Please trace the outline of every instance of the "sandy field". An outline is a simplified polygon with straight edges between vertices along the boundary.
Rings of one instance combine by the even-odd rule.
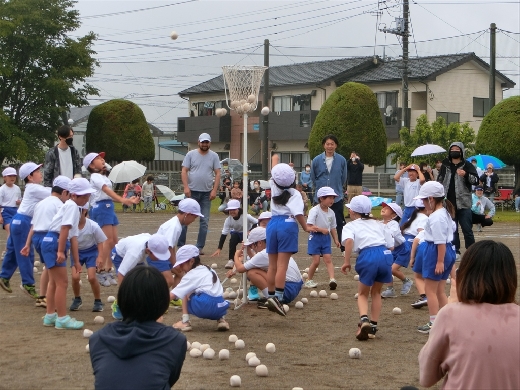
[[[255,304],[248,304],[236,310],[229,310],[227,318],[231,328],[229,333],[216,332],[216,322],[192,317],[193,331],[186,333],[189,341],[209,344],[217,352],[222,348],[230,349],[230,359],[225,361],[196,359],[187,355],[180,378],[174,388],[183,389],[215,389],[228,388],[231,375],[240,375],[243,389],[291,389],[296,386],[305,389],[398,389],[406,384],[419,387],[417,355],[429,336],[417,333],[416,328],[429,320],[427,308],[413,309],[410,305],[418,296],[414,286],[409,295],[384,301],[376,340],[361,342],[355,339],[358,317],[357,305],[354,296],[357,291],[357,283],[354,279],[354,272],[345,277],[338,268],[342,265],[339,249],[334,249],[338,300],[309,297],[310,289],[303,289],[298,298],[308,297],[309,303],[300,311],[291,303],[288,315],[284,318],[266,310],[258,310]],[[13,293],[9,294],[0,289],[0,389],[91,389],[94,382],[89,356],[85,349],[87,342],[82,331],[61,331],[41,326],[45,309],[34,307],[34,302],[19,289],[20,276],[17,272],[11,281]],[[102,288],[102,297],[106,309],[101,313],[91,313],[93,297],[84,271],[82,289],[83,307],[72,315],[85,323],[85,328],[95,331],[104,326],[94,324],[94,315],[101,314],[108,323],[113,321],[109,305],[105,302],[109,295],[117,295],[117,286]],[[124,237],[143,232],[154,233],[160,224],[173,215],[164,212],[152,214],[119,214],[120,222],[119,236]],[[509,246],[520,265],[520,223],[496,223],[475,236],[477,240],[489,238],[503,242]],[[224,280],[224,265],[227,260],[227,242],[220,258],[209,257],[217,247],[224,215],[212,215],[203,263],[218,263],[218,275]],[[268,377],[256,377],[255,369],[248,366],[245,357],[248,352],[255,352],[269,372]],[[306,234],[300,231],[299,246],[300,252],[294,256],[302,271],[311,264],[306,252]],[[314,279],[320,284],[316,290],[325,289],[329,295],[325,267],[321,266]],[[245,349],[239,351],[227,340],[230,333],[245,341]],[[170,325],[179,320],[180,310],[171,309],[165,316],[165,323]],[[189,230],[188,243],[195,243],[198,226],[197,220]],[[361,359],[349,359],[348,352],[351,347],[361,348]],[[266,353],[265,347],[268,342],[276,344],[276,353]],[[5,231],[0,236],[0,248],[5,247]],[[402,315],[392,315],[394,306],[402,309]],[[69,303],[72,298],[72,291],[69,284]],[[412,276],[412,271],[406,270],[406,276]],[[395,286],[400,290],[400,281]]]

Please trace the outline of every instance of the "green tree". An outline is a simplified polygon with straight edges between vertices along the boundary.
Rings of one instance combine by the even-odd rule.
[[[476,151],[481,154],[487,154],[495,156],[499,158],[508,165],[514,165],[515,169],[515,183],[519,186],[520,164],[520,96],[514,96],[503,100],[491,109],[482,121],[476,141]]]
[[[149,161],[155,160],[155,148],[154,141],[144,115],[141,109],[137,105],[130,101],[122,99],[115,99],[96,106],[90,113],[87,125],[86,136],[86,149],[87,153],[105,151],[107,160],[120,162],[126,160]]]
[[[462,142],[465,146],[465,158],[474,154],[475,131],[466,123],[452,123],[447,125],[442,117],[438,117],[435,121],[430,124],[425,113],[417,118],[416,126],[414,132],[410,133],[408,129],[403,127],[400,131],[400,135],[401,143],[391,144],[387,150],[387,155],[393,154],[392,163],[403,162],[407,164],[425,162],[433,166],[436,160],[446,158],[447,153],[432,154],[423,156],[411,157],[412,152],[418,147],[427,144],[434,144],[442,147],[447,151],[451,142]]]
[[[367,86],[357,83],[349,82],[336,89],[323,104],[310,132],[308,143],[310,156],[313,158],[323,152],[322,139],[326,134],[332,134],[336,136],[339,142],[338,153],[349,158],[351,151],[357,151],[364,163],[377,166],[385,163],[386,134],[375,95]]]
[[[74,39],[67,35],[80,27],[79,12],[73,9],[74,1],[64,0],[0,0],[0,104],[8,121],[1,120],[2,127],[7,123],[17,136],[13,147],[18,148],[8,153],[0,149],[0,164],[5,157],[14,158],[24,158],[24,154],[29,154],[33,160],[40,155],[41,149],[52,144],[55,140],[55,133],[70,107],[88,105],[87,95],[98,95],[98,90],[86,83],[85,79],[92,76],[97,65],[92,48],[95,37],[93,33]]]

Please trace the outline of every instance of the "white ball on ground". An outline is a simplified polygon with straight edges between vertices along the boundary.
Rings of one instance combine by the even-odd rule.
[[[361,356],[361,352],[359,348],[351,348],[349,351],[349,357],[353,359],[359,359]]]
[[[211,360],[213,359],[215,355],[215,351],[211,348],[207,348],[203,353],[203,358],[206,359]]]
[[[312,290],[310,293],[311,298],[312,297],[316,297],[318,296],[318,292],[316,290]]]
[[[307,304],[308,303],[308,299],[304,297],[304,298],[301,299],[301,301],[302,303]]]
[[[303,271],[307,273],[309,272],[309,268],[307,268]]]
[[[114,296],[108,296],[107,298],[107,302],[110,303],[112,303],[116,300]]]
[[[299,301],[295,303],[295,308],[298,309],[303,309],[304,305],[301,301]]]
[[[230,379],[230,386],[233,387],[240,387],[241,385],[241,380],[240,376],[236,375],[232,375]]]
[[[87,353],[88,351],[89,353],[89,344],[87,344],[85,348]]]
[[[269,114],[270,112],[270,111],[269,107],[266,106],[261,109],[261,114],[265,116]]]
[[[308,273],[303,273],[302,276],[303,279],[307,279],[308,277]]]
[[[215,263],[211,264],[211,266],[212,269],[217,269],[218,267],[219,266]]]
[[[237,279],[233,278],[230,280],[231,285],[232,284],[236,284],[237,283]]]
[[[229,292],[227,291],[226,290],[223,294],[223,298],[226,299],[230,298],[229,297]]]
[[[226,288],[227,293],[228,292],[230,292],[234,291],[233,288],[230,287]]]
[[[211,347],[210,346],[209,344],[208,344],[202,344],[199,349],[203,352]]]
[[[238,339],[238,337],[234,334],[233,334],[228,337],[228,341],[231,343],[235,343]]]
[[[392,311],[392,313],[396,315],[400,315],[402,312],[402,310],[398,307],[394,307]]]
[[[229,350],[227,349],[223,349],[219,351],[219,359],[222,360],[228,360],[230,355]]]
[[[34,266],[38,267],[39,266],[41,265],[40,261],[34,261]]]
[[[176,40],[178,37],[178,33],[176,31],[172,31],[170,34],[170,38],[173,40]]]
[[[235,348],[238,349],[244,349],[245,347],[245,342],[243,340],[239,339],[236,341],[235,342]]]
[[[335,300],[339,299],[338,298],[338,297],[337,293],[331,293],[330,298],[330,299]]]
[[[94,319],[94,323],[97,324],[103,324],[105,321],[104,317],[100,316],[96,316]]]
[[[93,332],[92,330],[88,329],[84,329],[83,333],[83,337],[88,338],[92,336]]]
[[[203,353],[198,349],[196,348],[192,348],[189,353],[190,353],[190,356],[196,358],[200,357]]]
[[[237,298],[237,293],[234,291],[228,293],[228,297],[231,299],[233,299]]]
[[[248,365],[251,367],[258,367],[256,366],[260,365],[260,361],[257,356],[254,356],[248,360]]]
[[[449,277],[446,281],[447,284],[451,284],[451,280]]]
[[[359,293],[357,293],[354,295],[354,299],[358,299]]]
[[[268,371],[266,366],[262,364],[261,364],[256,367],[255,371],[258,376],[264,377],[268,376]]]
[[[197,342],[193,342],[191,345],[192,349],[199,349],[200,351],[201,343]]]
[[[37,267],[33,267],[33,272],[36,273],[38,272],[38,268]]]
[[[266,346],[266,352],[270,353],[274,353],[276,350],[275,344],[271,343],[268,343]]]
[[[248,96],[247,101],[250,103],[254,103],[256,100],[256,96],[252,94]]]
[[[246,355],[245,359],[247,360],[245,361],[250,361],[248,360],[252,358],[252,357],[256,356],[256,353],[252,352],[248,352]]]
[[[354,278],[355,281],[359,281],[359,275],[355,275]]]
[[[327,297],[327,292],[324,290],[320,290],[319,295],[319,297],[323,298]]]
[[[296,387],[292,388],[292,390],[303,390],[303,388],[299,387]]]
[[[288,305],[284,304],[283,305],[283,306],[285,313],[288,313],[290,309]]]

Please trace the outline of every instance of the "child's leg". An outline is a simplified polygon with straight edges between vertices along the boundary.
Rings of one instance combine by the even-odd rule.
[[[378,282],[374,282],[374,284],[371,288],[371,312],[370,317],[371,321],[378,322],[380,314],[382,305],[381,291],[382,289],[383,283]],[[358,299],[359,302],[359,296]]]
[[[364,283],[359,282],[358,285],[358,297],[357,301],[358,309],[360,316],[364,316],[364,315],[368,316],[368,298],[371,288],[372,287],[362,284]],[[372,296],[372,299],[374,299],[374,296]]]
[[[434,280],[426,278],[425,281],[425,291],[427,298],[428,302],[428,306],[430,317],[436,316],[439,310],[439,303],[437,293],[439,285],[439,281]]]
[[[331,254],[324,254],[323,257],[323,262],[325,263],[329,277],[329,279],[334,279],[334,266],[331,259]]]
[[[404,281],[406,278],[403,272],[400,269],[401,267],[402,266],[396,263],[393,263],[392,266],[392,274],[402,281]],[[393,286],[393,281],[392,284]]]
[[[10,234],[10,224],[6,224],[5,226],[4,224],[4,228],[6,232],[6,242],[5,251],[7,251],[7,242],[9,238]]]
[[[110,255],[112,250],[118,242],[118,233],[117,226],[111,225],[106,225],[101,228],[107,237],[107,240],[103,244],[103,257],[105,260],[104,268],[107,272],[113,266],[112,261]]]
[[[419,293],[419,295],[421,295],[425,294],[425,281],[423,277],[422,278],[422,274],[415,272],[414,274],[416,287]]]
[[[239,234],[232,234],[234,233],[230,234],[229,247],[229,255],[228,260],[233,260],[236,252],[236,249],[238,244],[241,240],[241,238]]]
[[[73,265],[71,268],[71,273],[72,287],[74,295],[74,297],[79,297],[80,295],[80,276],[81,274],[77,272],[75,267]]]
[[[48,270],[46,267],[42,272],[40,279],[40,296],[45,297],[46,297],[48,288],[49,281],[49,277]]]
[[[320,255],[312,255],[312,262],[309,268],[307,281],[308,280],[312,280],[316,269],[318,268],[320,260]]]
[[[170,290],[173,288],[174,280],[173,276],[170,270],[165,271],[161,272],[165,278],[166,281]]]
[[[101,299],[100,296],[100,286],[98,281],[96,277],[96,268],[94,267],[89,267],[87,270],[88,280],[91,286],[92,291],[94,296],[94,299]],[[75,268],[73,266],[72,268],[73,272],[75,272]]]
[[[445,291],[446,282],[445,280],[441,280],[438,284],[437,292],[437,296],[439,308],[439,310],[443,307],[448,303],[448,299],[446,294]]]
[[[268,254],[269,260],[269,268],[268,266],[267,276],[268,290],[270,294],[274,294],[275,288],[275,282],[277,271],[278,258],[278,254]]]
[[[59,317],[63,317],[67,315],[66,300],[66,294],[68,286],[67,268],[55,266],[48,270],[51,278],[54,279],[55,285],[54,303],[56,311]]]
[[[277,268],[275,279],[275,296],[277,296],[280,301],[283,299],[283,294],[285,286],[286,275],[290,258],[293,253],[278,253]]]
[[[56,284],[53,275],[50,271],[51,270],[47,270],[48,272],[48,282],[46,299],[47,303],[46,312],[49,315],[54,315],[56,311],[55,300]]]
[[[256,286],[259,289],[263,291],[268,288],[267,277],[267,272],[261,269],[252,269],[248,271],[247,272],[247,276],[249,279],[252,285]]]

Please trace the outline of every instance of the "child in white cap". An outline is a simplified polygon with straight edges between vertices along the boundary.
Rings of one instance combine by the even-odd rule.
[[[226,269],[231,269],[235,266],[233,260],[237,245],[243,241],[243,217],[247,218],[247,229],[248,231],[259,221],[249,214],[244,214],[239,200],[233,199],[229,201],[225,210],[229,213],[229,216],[225,219],[217,250],[210,256],[212,257],[219,256],[228,234],[230,234],[229,247],[229,252],[228,261],[225,266]]]
[[[41,185],[43,178],[40,168],[42,164],[36,164],[32,162],[27,162],[20,167],[19,176],[26,183],[24,195],[17,212],[11,221],[10,234],[7,244],[7,249],[4,257],[0,274],[0,287],[11,294],[10,280],[17,267],[19,267],[22,281],[20,288],[33,299],[37,299],[38,295],[35,288],[33,271],[34,257],[34,251],[31,249],[27,257],[21,254],[21,250],[25,246],[30,229],[33,215],[36,204],[47,197],[51,194],[51,188],[45,187]]]
[[[67,263],[66,259],[69,246],[76,270],[81,273],[81,266],[79,261],[77,236],[80,217],[80,207],[86,204],[90,196],[94,191],[87,180],[83,178],[76,178],[71,181],[68,188],[71,198],[64,203],[52,220],[47,234],[43,239],[41,248],[46,267],[49,271],[49,282],[47,292],[47,303],[46,314],[43,319],[43,325],[49,327],[53,326],[57,329],[67,329],[74,330],[83,328],[83,322],[70,317],[67,313],[66,302],[66,296],[68,285]]]
[[[404,204],[405,208],[400,223],[401,226],[409,219],[415,208],[415,204],[414,197],[418,194],[421,187],[425,182],[425,178],[418,165],[411,164],[395,173],[394,180],[400,184],[403,189]],[[407,172],[408,177],[403,177],[401,176]]]
[[[16,170],[12,167],[8,167],[2,171],[2,174],[4,183],[0,188],[0,223],[7,234],[6,240],[9,239],[11,221],[17,211],[18,206],[21,202],[22,197],[20,188],[15,184],[17,176]]]
[[[455,261],[456,254],[451,243],[453,239],[453,224],[452,217],[454,213],[453,205],[447,200],[445,200],[445,192],[442,183],[430,181],[423,185],[416,199],[422,199],[425,207],[430,213],[429,217],[424,229],[425,233],[424,239],[425,243],[422,268],[422,275],[425,280],[425,289],[430,317],[429,322],[424,325],[417,328],[420,333],[428,334],[434,323],[438,310],[447,304],[447,297],[445,291],[446,280],[449,276]]]
[[[171,292],[170,299],[182,299],[182,319],[173,325],[174,328],[184,332],[193,330],[189,319],[191,314],[204,319],[217,320],[217,330],[221,331],[225,331],[229,330],[229,325],[224,317],[226,314],[230,303],[223,299],[223,289],[219,279],[214,270],[200,262],[199,249],[193,245],[184,245],[176,252],[176,259],[175,268],[179,267],[185,274],[178,285]]]
[[[272,217],[272,213],[269,211],[263,211],[258,217],[258,226],[266,228]]]
[[[394,261],[392,265],[392,275],[401,280],[403,284],[400,293],[402,295],[408,294],[413,284],[412,280],[406,277],[400,269],[402,267],[408,268],[410,260],[410,244],[403,235],[399,223],[400,219],[403,214],[401,207],[396,203],[388,203],[382,202],[381,216],[383,217],[384,233],[390,236],[390,240],[393,241],[393,247],[391,248]],[[382,298],[396,298],[397,296],[392,281],[382,293]]]
[[[351,269],[350,256],[352,251],[359,253],[356,262],[355,269],[359,276],[357,304],[360,316],[356,337],[359,340],[366,340],[370,338],[375,338],[382,304],[381,291],[383,284],[392,281],[391,267],[393,262],[393,257],[389,248],[394,245],[393,240],[389,240],[383,231],[383,226],[370,215],[372,206],[370,199],[364,195],[359,195],[352,198],[351,203],[345,206],[350,209],[351,221],[344,226],[342,232],[342,238],[345,249],[345,258],[341,271],[345,274]],[[368,300],[371,295],[371,320],[368,316]]]
[[[90,184],[95,191],[90,200],[91,210],[90,215],[93,221],[97,222],[107,237],[107,239],[103,247],[103,252],[104,264],[98,270],[98,276],[100,284],[107,286],[106,280],[108,280],[108,285],[117,285],[114,274],[104,271],[109,271],[111,267],[110,256],[111,251],[118,241],[118,234],[117,225],[119,224],[114,207],[114,201],[119,202],[127,206],[140,203],[140,198],[135,196],[128,198],[124,198],[113,191],[112,187],[112,183],[107,176],[108,173],[104,158],[105,154],[103,151],[99,153],[90,153],[85,156],[83,160],[83,166],[91,173]]]
[[[108,239],[98,224],[87,217],[90,204],[86,203],[81,209],[81,213],[78,228],[78,247],[79,261],[81,266],[85,265],[87,269],[87,275],[94,297],[94,303],[92,312],[103,312],[103,306],[100,295],[100,286],[96,274],[96,267],[102,267],[104,260],[102,256],[103,250],[103,243]],[[68,310],[77,311],[82,305],[82,300],[80,292],[80,273],[77,272],[71,258],[71,265],[72,287],[74,295],[73,301]]]
[[[288,164],[280,163],[273,166],[271,172],[270,187],[272,191],[271,211],[273,216],[267,227],[266,232],[267,245],[266,250],[269,256],[269,265],[267,277],[268,283],[268,309],[285,317],[285,311],[281,302],[283,298],[287,271],[291,255],[298,252],[298,222],[304,231],[308,231],[304,215],[304,207],[301,195],[295,188],[295,172]]]
[[[319,204],[311,208],[307,221],[307,226],[310,233],[308,241],[308,253],[312,258],[312,263],[309,268],[308,277],[305,283],[305,288],[315,288],[318,284],[313,281],[314,274],[320,262],[320,256],[323,256],[323,262],[325,263],[329,277],[329,288],[334,291],[337,286],[334,274],[334,267],[331,257],[332,252],[331,241],[331,235],[336,247],[340,248],[336,228],[336,219],[334,211],[330,208],[334,203],[336,197],[338,196],[331,187],[324,186],[319,189],[317,193],[317,197]]]
[[[41,250],[41,246],[44,238],[48,232],[49,228],[54,217],[63,205],[70,197],[68,190],[71,179],[65,176],[59,175],[53,181],[51,191],[51,195],[41,201],[35,206],[33,218],[31,224],[31,229],[28,235],[25,246],[21,251],[22,255],[28,256],[33,247],[39,255],[42,262],[44,263],[43,255]],[[46,307],[46,296],[49,278],[47,267],[41,273],[39,286],[40,294],[36,300],[36,307]]]

